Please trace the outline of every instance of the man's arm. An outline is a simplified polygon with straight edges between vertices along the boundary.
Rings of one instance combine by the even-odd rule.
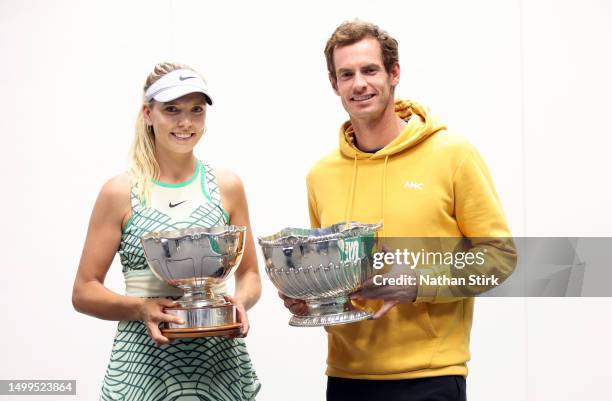
[[[478,152],[472,148],[456,171],[453,180],[455,212],[458,227],[469,244],[464,251],[474,254],[480,253],[484,255],[484,263],[476,264],[459,269],[455,266],[443,265],[419,269],[418,276],[426,275],[431,278],[440,277],[466,278],[467,283],[470,275],[494,277],[501,283],[511,275],[515,268],[517,259],[516,250],[500,201],[488,169]],[[467,296],[475,296],[497,286],[490,283],[486,284],[451,285],[443,284],[427,284],[419,285],[415,302],[452,302]],[[433,282],[438,280],[417,280]]]
[[[388,273],[384,274],[385,278],[410,277],[413,284],[397,285],[377,285],[373,280],[369,280],[356,292],[351,295],[351,299],[381,299],[385,301],[382,307],[375,313],[374,318],[380,317],[398,303],[422,302],[437,303],[455,302],[464,298],[480,294],[496,286],[490,282],[473,284],[468,281],[469,275],[495,277],[500,284],[513,272],[516,265],[516,249],[497,194],[487,168],[475,149],[471,148],[453,175],[453,185],[454,213],[459,228],[464,238],[440,239],[441,245],[427,251],[460,251],[468,253],[485,255],[483,263],[475,264],[461,268],[443,263],[423,266],[413,269],[405,265],[393,265]],[[444,278],[464,278],[467,285],[458,285],[445,282]]]

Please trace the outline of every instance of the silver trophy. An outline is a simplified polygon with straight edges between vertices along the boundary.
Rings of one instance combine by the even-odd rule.
[[[141,237],[141,242],[150,268],[159,279],[182,290],[185,294],[176,301],[180,306],[166,308],[166,313],[181,317],[185,324],[163,323],[160,331],[167,337],[173,338],[236,335],[240,333],[241,323],[236,322],[235,306],[226,300],[223,295],[214,292],[214,288],[224,283],[233,273],[240,263],[244,248],[246,226],[219,226],[210,228],[199,227],[170,231],[152,232]]]
[[[258,238],[265,258],[265,270],[271,281],[282,294],[292,298],[304,300],[308,310],[307,314],[298,316],[294,315],[290,320],[289,325],[303,327],[325,326],[356,322],[369,318],[371,313],[355,308],[347,296],[373,275],[372,256],[376,249],[377,231],[382,225],[352,222],[348,224],[342,223],[320,229],[285,228],[275,235]]]

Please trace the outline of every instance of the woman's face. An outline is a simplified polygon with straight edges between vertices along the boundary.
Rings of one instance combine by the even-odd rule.
[[[192,152],[194,147],[203,135],[205,124],[206,104],[204,95],[200,93],[191,93],[169,102],[163,103],[154,101],[149,105],[143,106],[143,112],[146,123],[153,126],[155,137],[155,143],[156,151],[166,151],[172,153],[185,153]]]

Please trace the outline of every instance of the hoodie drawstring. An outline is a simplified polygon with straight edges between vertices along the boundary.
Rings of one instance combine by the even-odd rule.
[[[385,158],[383,170],[382,183],[382,193],[381,200],[382,198],[381,213],[381,224],[382,224],[380,236],[384,236],[385,223],[384,220],[385,215],[386,193],[386,174],[389,155],[386,155]]]
[[[351,184],[347,201],[345,220],[345,223],[348,228],[352,218],[352,213],[354,204],[354,200],[356,189],[357,161],[357,155],[355,155],[354,159],[352,175]],[[380,235],[383,236],[385,224],[384,223],[385,214],[386,194],[386,187],[387,185],[386,180],[387,178],[386,173],[389,159],[389,155],[386,155],[385,157],[383,169],[382,174],[382,182],[381,205],[381,220],[382,226]]]
[[[407,123],[397,137],[383,148],[375,157],[359,150],[355,144],[355,133],[350,120],[345,122],[339,130],[339,151],[344,160],[349,163],[350,158],[354,158],[351,185],[346,205],[345,223],[349,223],[353,217],[354,205],[357,184],[356,179],[358,158],[367,159],[373,162],[364,166],[366,173],[363,180],[369,180],[369,168],[373,167],[377,169],[381,160],[385,157],[383,169],[381,196],[381,216],[383,227],[380,233],[384,234],[384,223],[387,193],[387,178],[386,173],[388,166],[388,161],[391,156],[398,154],[416,146],[431,136],[447,128],[430,114],[428,109],[412,101],[406,100],[396,100],[395,105],[396,115]],[[350,167],[343,165],[342,169]],[[375,190],[374,186],[370,187]]]
[[[350,223],[352,215],[353,206],[355,190],[356,185],[357,163],[357,156],[355,153],[354,159],[352,177],[347,203],[345,221],[345,225],[348,227]]]

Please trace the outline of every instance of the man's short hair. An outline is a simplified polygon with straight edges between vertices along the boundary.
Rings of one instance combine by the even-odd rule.
[[[383,64],[388,74],[391,70],[392,66],[399,61],[398,46],[398,42],[386,32],[373,23],[359,20],[345,21],[339,26],[335,30],[325,46],[325,55],[329,74],[336,80],[336,74],[333,56],[335,48],[350,45],[360,41],[365,38],[372,37],[380,43]]]

